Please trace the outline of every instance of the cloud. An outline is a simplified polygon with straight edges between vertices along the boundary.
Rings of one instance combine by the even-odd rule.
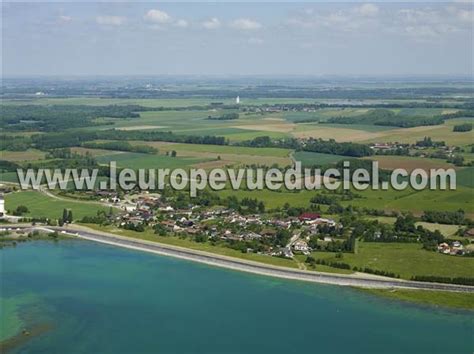
[[[437,8],[435,9],[427,7],[418,9],[402,9],[397,12],[394,23],[395,30],[401,27],[400,33],[410,36],[416,40],[433,39],[440,39],[442,35],[454,33],[465,30],[470,30],[469,26],[471,19],[469,19],[469,12],[457,7]]]
[[[166,12],[156,9],[151,9],[144,15],[144,19],[150,22],[162,24],[168,23],[172,21],[171,16],[166,13]]]
[[[337,31],[353,31],[358,30],[364,27],[373,27],[378,21],[379,7],[373,4],[369,3],[350,8],[345,8],[341,10],[331,11],[316,11],[312,9],[306,9],[299,14],[290,18],[287,22],[290,26],[305,28],[328,28]]]
[[[220,27],[221,26],[221,22],[217,18],[213,17],[215,18],[212,18],[203,22],[202,25],[205,29],[216,29]]]
[[[97,16],[96,18],[96,22],[101,25],[112,26],[119,26],[125,23],[126,21],[127,20],[123,17],[117,16]]]
[[[175,25],[176,27],[185,28],[189,26],[187,25],[189,25],[187,21],[183,19],[182,19],[175,21]]]
[[[321,31],[329,30],[333,33],[341,32],[350,33],[354,36],[371,35],[378,33],[407,36],[413,39],[439,39],[443,36],[462,31],[470,31],[474,22],[474,12],[465,5],[455,4],[448,6],[440,6],[430,5],[413,7],[402,3],[396,8],[388,8],[383,5],[367,3],[350,8],[346,7],[338,10],[324,9],[317,8],[312,11],[305,10],[293,15],[286,23],[292,27],[306,30]]]
[[[250,19],[245,18],[241,18],[233,21],[230,25],[232,28],[240,30],[257,30],[263,27],[260,23]]]
[[[356,12],[363,16],[376,16],[379,12],[379,7],[373,4],[367,3],[365,4],[364,4],[355,9]]]

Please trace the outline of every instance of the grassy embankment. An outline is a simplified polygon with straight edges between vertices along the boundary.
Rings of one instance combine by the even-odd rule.
[[[251,253],[245,253],[220,245],[213,245],[209,242],[198,243],[186,238],[182,238],[174,236],[161,236],[156,234],[150,229],[143,232],[137,232],[128,230],[124,230],[113,226],[102,226],[90,224],[84,224],[88,227],[96,230],[113,233],[118,235],[150,241],[202,251],[213,253],[226,256],[233,257],[245,260],[254,261],[272,265],[293,268],[301,268],[301,263],[299,259],[294,260]],[[341,273],[341,270],[325,266],[318,266],[317,270],[322,272]]]

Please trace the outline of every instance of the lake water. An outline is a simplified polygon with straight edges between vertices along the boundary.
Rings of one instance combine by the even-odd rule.
[[[400,303],[375,297],[347,288],[282,280],[221,269],[195,263],[77,240],[55,242],[31,242],[0,250],[2,273],[1,294],[2,299],[1,316],[2,338],[13,335],[24,328],[39,335],[30,335],[27,341],[21,340],[10,353],[114,353],[343,353],[473,353],[473,323],[470,314]]]

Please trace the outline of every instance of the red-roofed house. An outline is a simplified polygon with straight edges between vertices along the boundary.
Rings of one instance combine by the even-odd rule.
[[[308,221],[315,220],[319,218],[320,218],[320,214],[314,213],[310,213],[309,212],[301,214],[298,218],[301,221]]]

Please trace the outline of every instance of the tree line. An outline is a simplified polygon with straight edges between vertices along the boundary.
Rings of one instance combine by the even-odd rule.
[[[474,110],[465,110],[454,113],[429,116],[424,116],[396,114],[395,112],[387,109],[375,109],[366,113],[355,116],[345,116],[333,117],[325,122],[321,122],[321,124],[327,123],[334,124],[361,124],[385,126],[394,126],[404,128],[432,125],[438,125],[443,124],[445,120],[461,117],[470,117],[474,116]]]

